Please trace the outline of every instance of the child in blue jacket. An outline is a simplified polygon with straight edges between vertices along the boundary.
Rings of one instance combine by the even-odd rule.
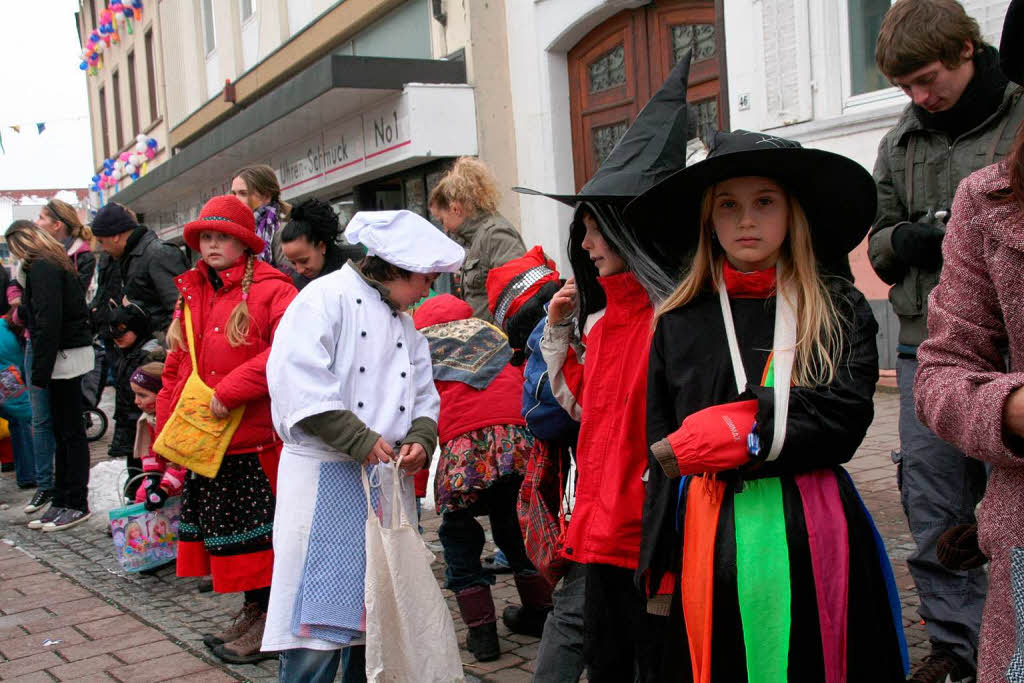
[[[18,339],[23,339],[23,329],[17,327],[9,320],[9,316],[0,317],[0,383],[6,383],[11,389],[20,384],[21,393],[4,401],[0,400],[0,417],[9,422],[17,485],[22,490],[36,487],[36,476],[31,433],[31,408],[25,384],[24,360],[25,351]]]

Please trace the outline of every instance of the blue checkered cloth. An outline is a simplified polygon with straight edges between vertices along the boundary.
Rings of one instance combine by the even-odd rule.
[[[291,627],[293,634],[302,637],[311,637],[346,645],[365,634],[365,536],[366,508],[359,463],[352,461],[321,463],[319,485],[304,570],[294,606]],[[371,488],[371,502],[376,510],[379,497],[379,488]]]

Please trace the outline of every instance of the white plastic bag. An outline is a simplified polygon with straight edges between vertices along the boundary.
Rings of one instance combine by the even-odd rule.
[[[88,507],[94,513],[105,513],[124,504],[122,497],[122,490],[127,479],[126,468],[126,459],[114,459],[100,462],[91,468],[89,473],[88,494]]]
[[[401,471],[394,471],[391,511],[391,528],[383,527],[370,504],[369,482],[364,466],[362,476],[367,503],[365,596],[366,610],[366,678],[371,683],[403,683],[407,682],[440,683],[462,682],[464,677],[452,618],[430,566],[432,555],[425,547],[415,527],[410,524],[399,502]]]

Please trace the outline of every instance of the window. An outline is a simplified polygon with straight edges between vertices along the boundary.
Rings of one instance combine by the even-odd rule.
[[[128,53],[127,58],[128,80],[129,85],[130,107],[131,120],[132,128],[131,127],[132,134],[136,134],[140,133],[138,103],[137,94],[135,56],[134,51]]]
[[[213,8],[213,0],[202,0],[202,11],[204,28],[205,48],[205,52],[207,55],[215,50],[216,47],[215,20]]]
[[[149,104],[150,122],[156,121],[158,117],[157,93],[155,69],[153,34],[152,29],[145,32],[145,46],[147,65],[147,73]]]
[[[111,88],[114,110],[115,130],[116,134],[115,145],[118,150],[124,146],[124,139],[123,124],[120,92],[119,73],[115,70],[112,74]]]
[[[875,61],[875,46],[883,19],[890,6],[890,0],[848,0],[849,63],[850,75],[850,95],[859,95],[891,87],[889,83],[877,68]]]
[[[87,0],[91,22],[90,26],[88,27],[89,31],[87,33],[94,29],[98,28],[97,17],[95,6],[95,0]]]
[[[105,88],[101,86],[98,90],[99,109],[102,135],[102,150],[104,158],[110,158],[109,135],[109,129],[106,104],[105,92]]]
[[[240,0],[240,9],[241,19],[243,23],[254,15],[255,10],[254,7],[254,0]]]

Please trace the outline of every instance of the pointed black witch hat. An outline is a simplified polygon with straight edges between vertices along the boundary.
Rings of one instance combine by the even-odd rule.
[[[554,194],[521,187],[512,187],[514,191],[525,194],[545,196],[573,206],[582,201],[628,201],[654,186],[662,179],[686,166],[687,141],[696,135],[691,131],[690,112],[686,98],[691,54],[687,51],[659,90],[639,113],[596,172],[577,194]]]

